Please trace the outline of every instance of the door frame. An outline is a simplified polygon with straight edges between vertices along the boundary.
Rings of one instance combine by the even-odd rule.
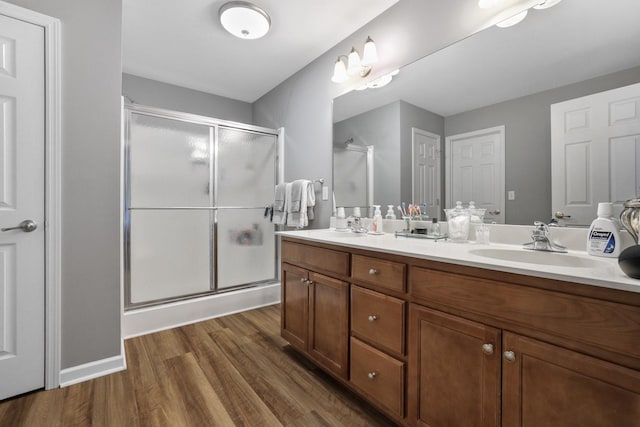
[[[60,20],[37,12],[14,5],[0,0],[0,14],[44,28],[45,74],[45,191],[45,308],[45,374],[44,383],[46,389],[57,388],[60,384],[61,356],[61,261],[62,257],[61,246],[62,226],[61,207],[62,173],[61,128],[61,47]]]
[[[506,182],[505,159],[506,154],[505,137],[505,125],[497,126],[454,135],[446,136],[445,141],[445,184],[446,188],[445,192],[446,198],[445,203],[453,208],[452,197],[452,185],[451,187],[453,169],[452,164],[453,160],[452,155],[452,148],[453,142],[459,139],[466,139],[471,137],[475,137],[487,134],[498,133],[500,136],[501,151],[500,156],[500,178],[502,185],[500,196],[500,206],[499,208],[504,216],[506,224],[505,195]]]

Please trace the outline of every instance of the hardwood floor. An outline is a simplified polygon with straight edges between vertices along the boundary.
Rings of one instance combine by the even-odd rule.
[[[394,424],[292,350],[280,336],[280,306],[271,306],[127,340],[125,344],[128,370],[61,389],[36,392],[0,402],[0,426],[231,426],[390,426]]]

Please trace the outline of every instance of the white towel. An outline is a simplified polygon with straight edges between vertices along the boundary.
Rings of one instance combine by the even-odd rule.
[[[276,186],[275,195],[273,217],[272,222],[277,225],[286,225],[287,223],[288,210],[287,208],[288,200],[291,198],[286,196],[291,194],[291,189],[290,191],[291,183],[283,183]]]
[[[290,227],[302,228],[309,225],[309,218],[307,212],[307,204],[309,196],[309,191],[308,189],[311,182],[305,179],[300,179],[293,182],[293,186],[300,185],[300,210],[297,212],[293,212],[293,206],[290,206],[287,212],[287,225]],[[314,204],[315,202],[315,194],[314,196]]]
[[[315,191],[313,187],[313,182],[308,180],[298,180],[293,183],[293,185],[301,185],[300,200],[300,207],[298,212],[293,212],[291,206],[287,213],[287,225],[293,227],[299,228],[308,227],[310,219],[314,219],[313,206],[315,206]]]

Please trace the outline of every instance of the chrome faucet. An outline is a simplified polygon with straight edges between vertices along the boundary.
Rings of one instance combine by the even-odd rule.
[[[531,237],[533,241],[524,244],[523,247],[531,250],[553,252],[566,253],[568,248],[552,241],[549,236],[549,227],[544,223],[540,221],[535,221]]]
[[[352,232],[357,233],[367,233],[367,228],[361,225],[360,218],[358,217],[354,217],[353,221],[348,223],[348,227],[350,228]]]

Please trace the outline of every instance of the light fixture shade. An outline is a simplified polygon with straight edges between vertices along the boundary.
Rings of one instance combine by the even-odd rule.
[[[268,14],[263,10],[249,2],[241,1],[233,1],[223,5],[219,10],[219,16],[221,24],[228,32],[237,37],[243,39],[257,39],[266,35],[269,30],[271,22]]]
[[[563,0],[546,0],[533,7],[535,9],[541,10],[550,8],[556,5],[561,1]]]
[[[496,26],[500,27],[501,28],[505,28],[513,26],[521,22],[527,16],[528,10],[525,10],[521,12],[496,24]]]
[[[375,44],[371,37],[368,37],[366,41],[364,46],[363,55],[361,63],[362,66],[370,66],[377,62],[378,60],[376,45]]]
[[[493,7],[498,4],[501,0],[479,0],[478,3],[478,7],[482,9],[492,8]]]
[[[362,70],[362,66],[361,62],[360,57],[357,51],[352,47],[351,51],[348,56],[347,74],[351,76],[359,74]]]
[[[336,61],[334,67],[334,72],[331,80],[336,83],[342,83],[348,80],[349,76],[347,75],[347,71],[343,60],[339,57]]]

